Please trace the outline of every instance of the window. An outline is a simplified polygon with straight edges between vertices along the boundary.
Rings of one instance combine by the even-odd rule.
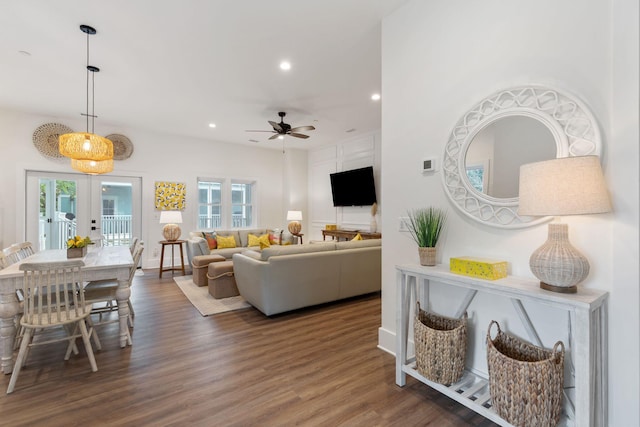
[[[255,225],[255,208],[254,204],[255,192],[255,181],[250,181],[233,179],[229,181],[222,179],[198,178],[198,229],[206,229],[247,228]]]
[[[219,181],[208,180],[204,181],[199,180],[198,185],[198,196],[199,200],[198,213],[198,229],[213,229],[220,228],[222,223],[221,213],[222,203],[222,189],[223,183]]]
[[[254,182],[248,182],[232,181],[231,190],[231,202],[232,216],[232,227],[235,228],[249,227],[253,225],[253,192]]]

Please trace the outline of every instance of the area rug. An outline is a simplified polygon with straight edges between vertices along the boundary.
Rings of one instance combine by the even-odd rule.
[[[247,308],[251,305],[246,302],[242,296],[238,296],[220,299],[213,298],[208,292],[208,286],[199,287],[193,283],[191,274],[188,276],[182,276],[174,277],[174,281],[193,305],[200,312],[202,316],[209,316],[215,314]]]

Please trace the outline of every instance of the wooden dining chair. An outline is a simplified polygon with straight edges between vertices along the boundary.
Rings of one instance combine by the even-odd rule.
[[[9,262],[9,265],[19,262],[21,260],[20,255],[20,249],[16,245],[12,245],[2,250],[6,258]]]
[[[26,242],[16,243],[10,246],[14,247],[15,246],[18,250],[18,255],[20,259],[24,259],[31,255],[35,254],[35,250],[31,242],[25,241]]]
[[[98,370],[91,343],[91,337],[94,332],[92,326],[86,326],[93,306],[85,302],[81,269],[84,264],[82,260],[67,260],[67,261],[47,263],[24,263],[20,265],[20,270],[24,272],[23,280],[24,310],[20,323],[24,329],[24,333],[6,394],[13,392],[22,367],[26,362],[30,348],[37,345],[45,345],[53,342],[68,341],[64,360],[69,360],[72,351],[78,352],[75,344],[77,337],[82,337],[88,358],[93,372]],[[62,328],[65,332],[64,336],[53,336],[43,340],[33,340],[35,332],[45,332],[52,328]]]
[[[85,297],[86,301],[92,303],[94,307],[92,314],[100,314],[100,320],[94,324],[99,325],[119,321],[115,319],[102,322],[102,314],[109,312],[118,310],[116,295],[118,284],[117,280],[100,280],[89,282],[85,287]],[[128,280],[131,287],[135,273],[140,262],[144,247],[142,242],[138,242],[134,250],[133,257],[133,264],[131,268]],[[133,306],[130,298],[128,301],[129,313],[128,322],[130,327],[133,327],[133,319],[134,315]]]

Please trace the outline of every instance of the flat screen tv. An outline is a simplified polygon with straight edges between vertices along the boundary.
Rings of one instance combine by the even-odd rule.
[[[333,201],[334,206],[367,206],[377,202],[374,180],[373,167],[369,166],[364,168],[356,169],[330,174],[331,185]]]

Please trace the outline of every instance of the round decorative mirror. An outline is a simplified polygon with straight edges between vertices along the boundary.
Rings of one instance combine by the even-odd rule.
[[[478,103],[457,122],[446,145],[443,163],[443,183],[445,191],[454,205],[469,217],[487,225],[504,228],[519,228],[534,225],[547,220],[547,218],[521,216],[517,214],[519,169],[522,164],[569,156],[600,155],[601,149],[600,131],[595,120],[586,106],[572,96],[554,89],[537,86],[522,86],[498,92]]]

